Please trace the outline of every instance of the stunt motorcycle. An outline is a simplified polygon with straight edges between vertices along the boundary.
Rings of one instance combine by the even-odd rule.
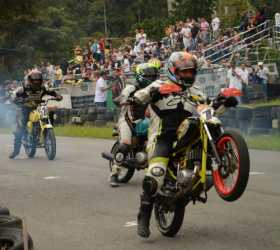
[[[135,126],[133,133],[132,142],[132,146],[130,151],[127,155],[126,158],[120,168],[118,176],[118,183],[126,183],[130,181],[134,174],[136,170],[140,171],[146,169],[148,165],[147,160],[147,154],[145,150],[147,141],[148,130],[149,126],[149,118],[144,119],[139,121]],[[112,147],[111,152],[103,152],[102,155],[103,158],[109,160],[109,166],[111,172],[112,168],[114,156],[118,149],[120,143],[118,138]],[[120,133],[116,132],[112,135],[118,137]]]
[[[29,120],[27,124],[27,132],[23,139],[22,143],[25,149],[25,153],[29,158],[33,158],[35,156],[37,148],[44,148],[48,159],[50,160],[54,160],[56,155],[56,140],[53,126],[51,123],[49,115],[49,110],[47,105],[49,101],[54,100],[58,100],[54,98],[50,98],[52,99],[42,100],[36,109],[31,112],[29,116]]]
[[[219,196],[224,200],[230,202],[237,200],[242,195],[246,188],[249,177],[250,163],[248,149],[245,141],[240,133],[234,130],[228,130],[224,131],[221,121],[217,118],[218,109],[227,107],[228,104],[225,97],[223,105],[216,110],[210,105],[198,104],[197,114],[184,120],[181,124],[177,132],[177,140],[174,144],[172,153],[171,153],[164,184],[155,198],[154,209],[154,213],[158,228],[162,235],[170,237],[175,236],[180,229],[184,219],[185,211],[185,207],[191,202],[195,203],[198,202],[207,203],[207,191],[214,185]],[[177,98],[184,98],[195,103],[198,98],[194,96],[186,98],[186,94],[183,94]],[[175,102],[179,101],[174,97]]]

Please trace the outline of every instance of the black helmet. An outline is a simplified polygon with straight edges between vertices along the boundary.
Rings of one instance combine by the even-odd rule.
[[[142,63],[144,64],[139,64],[136,68],[136,77],[137,83],[138,83],[140,88],[144,88],[150,84],[158,78],[159,74],[159,72],[157,68],[153,65],[149,63]]]
[[[28,75],[28,82],[30,86],[33,90],[40,90],[42,86],[43,81],[43,77],[42,73],[38,70],[32,70]]]

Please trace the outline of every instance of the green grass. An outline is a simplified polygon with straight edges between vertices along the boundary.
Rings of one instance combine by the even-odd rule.
[[[94,138],[107,139],[111,139],[112,137],[112,127],[103,127],[83,126],[76,126],[68,125],[66,126],[60,126],[55,128],[55,133],[57,136],[76,137],[83,137]]]
[[[243,107],[252,108],[263,107],[276,106],[280,106],[280,99],[273,99],[275,100],[265,101],[257,101],[253,103],[247,104],[243,104],[239,106]]]
[[[104,139],[112,139],[112,127],[100,127],[84,126],[80,126],[67,125],[67,126],[55,127],[55,133],[57,136],[72,137],[97,138]],[[248,145],[250,149],[273,150],[280,151],[280,134],[276,134],[274,135],[269,135],[249,136],[245,138]],[[0,128],[0,133],[11,133],[11,129],[4,129]]]
[[[249,148],[254,149],[269,150],[280,151],[280,134],[277,134],[273,135],[260,135],[256,136],[248,137],[245,138]]]

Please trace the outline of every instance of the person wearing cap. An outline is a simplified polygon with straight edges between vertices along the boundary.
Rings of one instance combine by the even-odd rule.
[[[258,62],[258,65],[256,73],[258,77],[263,88],[264,96],[266,99],[267,97],[267,87],[269,75],[269,71],[268,68],[264,66],[263,62]]]

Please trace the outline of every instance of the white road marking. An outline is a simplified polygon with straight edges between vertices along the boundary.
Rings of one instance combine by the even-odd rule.
[[[42,179],[48,180],[59,179],[62,177],[58,176],[47,176]]]
[[[125,222],[127,223],[123,226],[126,227],[133,227],[137,226],[137,221],[131,221],[129,222]]]
[[[251,170],[250,175],[263,175],[266,173],[262,172],[252,171]]]

